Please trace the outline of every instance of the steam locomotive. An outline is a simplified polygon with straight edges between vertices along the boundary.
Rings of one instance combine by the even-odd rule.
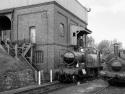
[[[57,79],[61,82],[67,82],[65,83],[74,82],[83,81],[89,78],[92,78],[97,77],[98,73],[98,69],[100,66],[99,67],[99,63],[98,59],[99,61],[98,54],[96,53],[90,53],[90,49],[93,51],[93,48],[82,48],[84,49],[82,49],[78,51],[66,51],[68,52],[64,53],[63,57],[62,57],[64,62],[57,72],[56,75],[57,75]]]
[[[122,50],[120,52],[119,48],[119,44],[117,43],[115,43],[114,46],[114,53],[113,54],[109,54],[107,57],[106,59],[105,57],[105,63],[103,67],[103,70],[101,71],[100,72],[101,77],[107,81],[111,84],[115,83],[119,83],[123,82],[121,83],[125,82],[125,57],[124,59],[125,55]]]

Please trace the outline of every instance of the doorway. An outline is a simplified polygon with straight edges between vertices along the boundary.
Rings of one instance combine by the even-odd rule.
[[[5,41],[6,40],[10,40],[10,36],[11,26],[11,20],[6,16],[0,16],[0,40]]]

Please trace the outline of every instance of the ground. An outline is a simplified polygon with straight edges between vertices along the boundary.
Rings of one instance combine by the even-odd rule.
[[[109,86],[107,85],[109,84],[104,81],[99,79],[99,80],[90,81],[86,83],[78,84],[74,86],[62,89],[57,91],[51,92],[48,94],[89,94],[89,93],[93,94],[93,92],[98,91],[96,90],[107,86]]]

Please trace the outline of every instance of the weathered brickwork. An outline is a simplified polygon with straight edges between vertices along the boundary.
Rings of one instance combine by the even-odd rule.
[[[8,55],[6,52],[2,51],[2,49],[0,49],[1,50],[0,53],[0,65],[1,63],[0,70],[1,68],[0,73],[0,92],[2,91],[9,90],[22,87],[27,86],[33,84],[35,84],[34,76],[34,72],[33,71],[27,64],[23,64],[23,62],[19,62],[15,59]]]
[[[8,70],[8,72],[6,72],[3,74],[2,75],[0,78],[1,79],[0,83],[1,81],[0,85],[1,84],[0,90],[2,91],[3,90],[8,90],[22,87],[34,84],[34,82],[32,70],[28,69],[24,69],[26,70],[13,71],[9,70],[11,71]]]

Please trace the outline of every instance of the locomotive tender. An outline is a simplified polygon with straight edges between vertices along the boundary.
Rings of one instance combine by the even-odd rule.
[[[115,83],[113,82],[118,83],[124,83],[125,81],[125,57],[124,59],[125,54],[121,51],[119,49],[119,45],[120,44],[116,43],[114,45],[114,53],[107,56],[106,61],[105,63],[102,71],[100,71],[100,75],[107,81],[111,84]]]

